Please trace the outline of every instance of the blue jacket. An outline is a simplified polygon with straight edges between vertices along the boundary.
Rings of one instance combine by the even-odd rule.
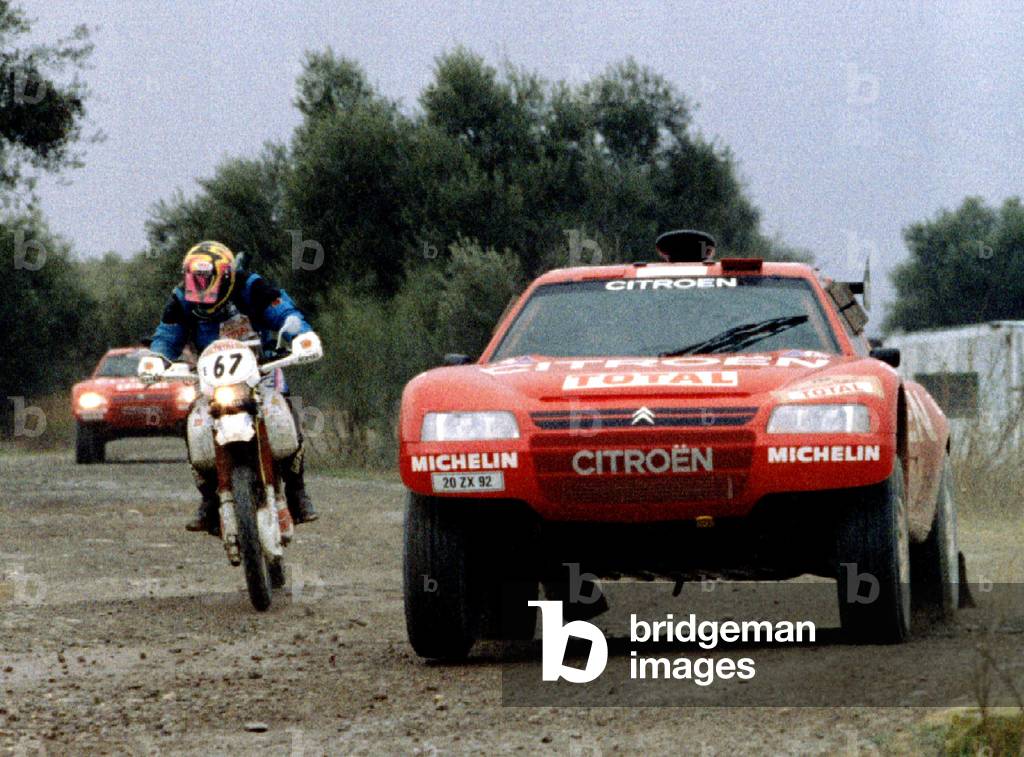
[[[272,333],[279,330],[288,316],[298,316],[301,323],[300,333],[311,332],[312,328],[286,292],[270,285],[265,279],[257,274],[238,271],[236,275],[236,285],[227,303],[211,315],[203,314],[185,300],[183,288],[179,286],[173,291],[152,339],[151,350],[173,362],[179,358],[185,346],[191,343],[199,354],[211,343],[220,338],[250,339],[259,336],[266,352],[274,348],[276,341]]]

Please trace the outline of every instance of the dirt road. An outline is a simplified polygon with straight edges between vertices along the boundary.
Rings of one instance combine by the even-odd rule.
[[[120,442],[110,446],[111,465],[75,466],[65,454],[0,456],[0,609],[0,753],[28,754],[103,751],[114,753],[236,753],[266,749],[279,753],[551,752],[590,755],[644,751],[703,754],[902,751],[916,738],[929,711],[921,708],[558,708],[502,707],[500,658],[486,646],[464,666],[428,665],[414,656],[405,640],[400,576],[402,491],[397,483],[311,476],[310,488],[324,515],[318,524],[302,527],[288,555],[290,585],[266,615],[253,612],[244,593],[241,572],[227,566],[218,540],[186,533],[181,526],[196,498],[181,448],[171,442]],[[977,576],[1003,582],[1021,568],[1016,551],[1021,527],[962,518],[962,543]],[[914,641],[893,673],[928,677],[927,661],[940,662],[943,648],[970,643],[974,629],[968,612],[955,628]],[[832,653],[828,645],[811,651],[795,648],[780,651],[795,680],[820,669]],[[855,648],[836,644],[834,653],[850,656]],[[254,721],[266,725],[265,733],[245,730]],[[956,696],[969,703],[969,681]]]

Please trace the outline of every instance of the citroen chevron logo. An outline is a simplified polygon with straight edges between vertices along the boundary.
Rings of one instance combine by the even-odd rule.
[[[636,425],[642,422],[653,426],[655,422],[655,415],[650,409],[645,406],[642,406],[633,413],[632,418],[631,425]]]

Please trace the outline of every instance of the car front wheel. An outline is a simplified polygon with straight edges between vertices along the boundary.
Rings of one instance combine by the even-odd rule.
[[[403,564],[404,584],[404,606],[408,637],[413,649],[420,657],[443,660],[457,660],[465,658],[479,635],[480,621],[480,605],[473,590],[473,565],[468,526],[461,507],[458,503],[408,492],[406,503]]]
[[[84,464],[101,463],[105,461],[105,441],[97,428],[89,424],[78,422],[76,426],[75,454],[77,464]]]
[[[897,457],[890,476],[886,481],[856,492],[841,516],[837,536],[837,584],[841,624],[844,633],[853,640],[865,643],[901,643],[909,637],[911,612],[910,593],[910,542],[907,506],[904,489],[903,466]]]

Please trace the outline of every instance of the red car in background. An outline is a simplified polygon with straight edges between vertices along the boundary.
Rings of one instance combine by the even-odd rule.
[[[105,446],[107,442],[126,437],[161,436],[182,436],[188,411],[195,397],[194,385],[177,381],[163,381],[146,386],[137,377],[138,362],[144,351],[140,348],[118,348],[110,350],[102,357],[90,378],[73,386],[71,400],[73,413],[76,420],[76,461],[79,465],[105,461]]]

